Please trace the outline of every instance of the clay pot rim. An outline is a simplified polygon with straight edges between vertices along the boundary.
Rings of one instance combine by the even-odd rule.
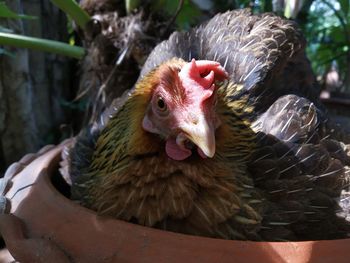
[[[83,237],[75,236],[72,232],[72,237],[67,238],[58,231],[51,230],[59,226],[64,233],[71,233],[71,229],[60,222],[52,223],[54,227],[45,227],[33,218],[34,213],[25,205],[31,200],[40,200],[45,209],[52,210],[53,215],[46,215],[54,219],[58,217],[69,224],[74,231],[80,227],[84,232],[90,225],[94,227],[91,232],[102,242],[105,237],[113,242],[112,247],[118,247],[118,251],[126,252],[121,256],[123,260],[141,259],[133,252],[135,247],[139,249],[142,256],[152,261],[176,256],[176,263],[194,255],[203,262],[212,262],[211,259],[219,258],[226,262],[230,262],[232,254],[237,256],[236,262],[249,262],[249,260],[264,258],[265,262],[280,262],[284,260],[293,260],[289,262],[312,262],[316,254],[323,259],[332,259],[336,262],[348,262],[343,259],[350,256],[350,239],[285,242],[264,242],[227,240],[181,234],[147,227],[126,222],[109,217],[99,216],[93,211],[73,202],[58,191],[51,181],[52,174],[57,168],[64,145],[60,145],[34,160],[32,164],[35,168],[34,172],[23,169],[22,176],[26,173],[35,178],[35,183],[31,185],[31,190],[26,188],[18,193],[12,201],[17,202],[22,202],[13,212],[19,218],[23,220],[29,230],[29,238],[36,238],[49,235],[49,239],[63,247],[65,251],[80,262],[95,262],[85,260],[94,257],[97,252],[99,258],[106,254],[110,255],[113,248],[103,247],[107,252],[101,251],[96,251],[89,255],[85,255],[88,250],[97,244],[91,244]],[[16,175],[11,179],[16,184],[16,180],[21,178]],[[87,241],[80,248],[77,243]],[[24,198],[19,195],[29,194],[29,198]],[[64,212],[60,211],[60,206],[68,211]],[[231,254],[229,258],[219,256]],[[48,190],[50,196],[44,196]],[[80,215],[82,219],[76,220]],[[179,249],[174,251],[174,247]],[[85,233],[77,230],[76,232]]]
[[[85,213],[95,217],[107,220],[111,220],[117,222],[134,227],[139,228],[142,230],[152,231],[160,233],[166,233],[172,235],[178,235],[184,237],[201,238],[213,240],[220,240],[231,241],[233,240],[228,240],[217,238],[205,237],[186,234],[179,233],[140,225],[117,219],[110,216],[101,216],[96,212],[92,210],[78,204],[73,201],[62,194],[52,183],[52,179],[57,171],[58,171],[59,161],[56,156],[49,164],[46,170],[38,175],[38,179],[47,185],[53,193],[61,202],[66,203],[73,207],[78,211],[82,211]],[[296,243],[300,244],[314,242],[312,243],[323,242],[327,242],[337,240],[350,240],[350,238],[343,239],[323,240],[316,240],[294,241],[265,241],[235,240],[233,241],[239,242],[264,243],[275,244],[292,243]]]

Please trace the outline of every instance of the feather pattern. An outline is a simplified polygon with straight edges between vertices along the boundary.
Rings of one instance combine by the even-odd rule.
[[[220,62],[229,74],[231,81],[242,86],[237,96],[247,93],[249,97],[248,103],[254,104],[256,115],[266,110],[280,96],[292,93],[297,95],[301,95],[317,103],[318,90],[315,84],[315,80],[304,52],[305,41],[297,26],[293,21],[285,20],[272,14],[252,15],[250,9],[231,11],[217,15],[206,23],[188,32],[174,32],[169,39],[161,43],[152,51],[141,72],[139,80],[156,66],[174,57],[181,58],[187,60],[190,53],[192,58],[212,60]],[[281,80],[285,85],[281,86]],[[300,77],[295,78],[296,74]]]
[[[305,41],[294,23],[270,14],[252,15],[249,10],[239,10],[217,15],[206,23],[188,32],[176,32],[156,47],[149,57],[134,89],[115,102],[96,123],[80,134],[69,154],[70,162],[69,171],[72,183],[72,198],[102,214],[148,226],[191,234],[230,239],[271,240],[277,241],[290,240],[324,239],[346,237],[349,232],[349,155],[348,136],[334,127],[317,98],[318,90],[309,63],[304,54]],[[157,69],[162,65],[177,68],[192,58],[220,61],[229,74],[229,79],[218,84],[216,111],[222,124],[216,131],[216,155],[212,158],[204,160],[194,155],[182,162],[171,160],[165,155],[163,138],[142,130],[141,125],[157,76]]]

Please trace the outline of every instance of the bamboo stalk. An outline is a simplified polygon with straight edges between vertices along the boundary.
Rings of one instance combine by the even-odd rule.
[[[81,47],[75,46],[70,45],[62,42],[44,39],[38,38],[19,35],[15,34],[0,32],[0,45],[7,45],[16,47],[32,49],[40,51],[53,53],[61,55],[75,58],[80,59],[85,55],[85,49]]]
[[[84,29],[86,24],[92,18],[74,1],[76,0],[52,0],[50,1],[54,4],[73,19],[77,24],[80,28]]]

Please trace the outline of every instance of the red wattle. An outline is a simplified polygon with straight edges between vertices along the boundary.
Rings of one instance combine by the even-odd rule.
[[[168,139],[166,142],[166,152],[169,157],[175,160],[179,161],[183,160],[187,158],[192,154],[191,150],[187,149],[182,149],[176,144],[176,140],[174,139]]]

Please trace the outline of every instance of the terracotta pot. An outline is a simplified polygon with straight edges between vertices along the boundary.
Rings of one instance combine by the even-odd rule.
[[[3,187],[5,180],[9,182],[3,192],[8,202],[7,212],[0,215],[0,230],[8,248],[15,259],[23,263],[30,262],[82,262],[86,263],[111,262],[278,262],[350,262],[350,239],[326,241],[288,242],[257,242],[235,241],[206,238],[179,234],[152,229],[105,217],[100,217],[95,213],[78,205],[64,197],[51,183],[50,177],[55,171],[60,160],[60,154],[64,144],[56,147],[44,149],[36,155],[30,155],[10,167],[3,181]]]

